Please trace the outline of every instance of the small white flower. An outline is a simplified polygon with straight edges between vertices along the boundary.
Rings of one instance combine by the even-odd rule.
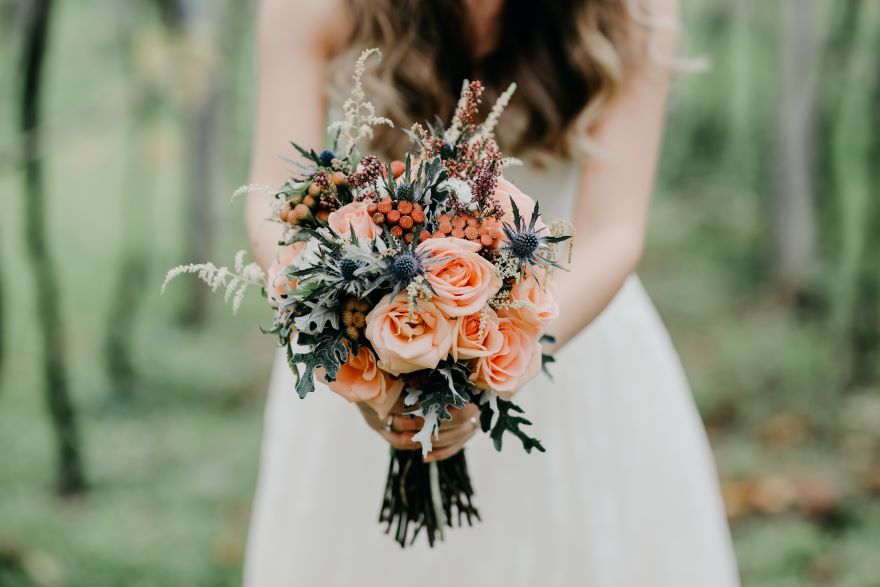
[[[458,178],[448,178],[443,185],[444,187],[454,193],[459,202],[466,208],[470,208],[473,203],[473,194],[470,185],[466,182]]]

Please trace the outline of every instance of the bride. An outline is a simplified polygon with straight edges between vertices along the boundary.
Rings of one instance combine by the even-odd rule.
[[[678,359],[662,323],[634,271],[640,257],[661,136],[677,14],[676,0],[573,0],[546,2],[521,0],[263,0],[259,28],[259,92],[252,177],[255,184],[281,185],[288,176],[289,141],[319,147],[325,144],[325,113],[333,108],[333,80],[346,78],[356,55],[365,47],[381,47],[385,61],[370,70],[368,96],[401,125],[450,114],[463,79],[482,79],[491,93],[513,81],[520,87],[500,126],[512,131],[500,137],[504,150],[528,162],[506,173],[517,186],[540,202],[545,218],[571,218],[576,228],[573,271],[556,274],[561,318],[549,328],[558,339],[553,381],[538,378],[517,395],[548,452],[528,455],[513,443],[497,454],[466,409],[442,428],[433,458],[447,458],[466,447],[483,523],[450,531],[434,550],[421,543],[402,551],[376,522],[391,447],[414,449],[412,423],[400,415],[381,422],[369,408],[356,409],[324,388],[299,401],[289,370],[280,354],[270,383],[258,488],[253,511],[245,571],[247,587],[451,585],[467,586],[730,587],[739,585],[710,450]],[[268,202],[255,196],[248,203],[248,227],[258,261],[265,267],[273,261],[278,235],[266,219]],[[400,156],[407,147],[399,130],[378,135],[370,151]]]

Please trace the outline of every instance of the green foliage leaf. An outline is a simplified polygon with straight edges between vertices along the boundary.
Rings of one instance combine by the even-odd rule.
[[[348,350],[342,341],[341,331],[316,335],[299,334],[299,342],[312,348],[309,352],[295,354],[287,361],[296,364],[302,363],[304,367],[304,371],[296,386],[296,390],[301,399],[315,390],[314,379],[314,370],[323,366],[328,381],[334,381],[341,365],[347,360]]]
[[[541,369],[545,374],[548,378],[553,379],[552,373],[549,370],[547,366],[548,364],[555,363],[555,359],[553,355],[549,354],[542,353],[541,360]]]
[[[501,452],[504,432],[508,432],[520,439],[526,452],[530,453],[533,448],[541,452],[546,452],[540,441],[524,432],[520,426],[532,425],[530,421],[516,414],[524,414],[523,410],[511,401],[497,398],[497,405],[498,413],[494,425],[491,429],[490,436],[496,449]],[[481,425],[484,431],[488,431],[493,413],[493,409],[490,403],[481,404]]]

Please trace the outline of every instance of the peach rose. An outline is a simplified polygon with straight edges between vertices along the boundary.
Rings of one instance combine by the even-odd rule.
[[[345,205],[329,214],[328,220],[328,224],[331,229],[339,235],[348,236],[353,228],[356,235],[360,238],[374,239],[378,234],[378,228],[373,221],[368,211],[368,203],[364,201],[356,201]]]
[[[379,359],[378,364],[380,368],[394,375],[435,368],[439,362],[447,357],[452,345],[452,324],[431,301],[419,300],[417,306],[413,307],[411,313],[407,295],[403,293],[392,298],[389,294],[382,298],[366,317],[365,336],[371,343]]]
[[[541,347],[533,333],[527,329],[523,329],[517,321],[505,316],[499,315],[499,330],[503,337],[503,344],[498,352],[475,360],[471,379],[479,388],[495,390],[502,398],[509,399],[519,389],[537,374],[541,366]]]
[[[284,270],[290,265],[295,257],[301,252],[304,247],[305,243],[300,242],[293,245],[289,245],[279,248],[276,259],[267,270],[267,297],[270,304],[273,308],[278,308],[284,296],[296,287],[296,281],[292,279],[288,279],[284,274]]]
[[[522,218],[528,223],[535,206],[534,200],[525,194],[513,184],[504,178],[500,178],[497,183],[494,197],[499,203],[503,213],[501,220],[509,224],[513,223],[513,216],[511,199],[515,202]],[[547,227],[546,225],[539,219],[536,223],[536,231]]]
[[[433,302],[449,317],[465,316],[480,311],[499,290],[502,283],[492,263],[477,254],[481,247],[479,243],[457,238],[436,238],[427,240],[419,245],[417,251],[426,258],[426,279],[434,291]]]
[[[519,282],[515,282],[510,291],[511,301],[522,303],[520,307],[507,309],[510,316],[521,321],[524,326],[532,328],[538,333],[543,332],[548,321],[558,316],[559,309],[555,299],[555,287],[552,281],[546,282],[542,276],[541,282],[528,272]]]
[[[337,373],[335,381],[327,383],[330,389],[351,402],[363,402],[371,406],[383,420],[398,400],[405,383],[400,379],[394,378],[379,368],[375,355],[370,349],[361,345],[357,356],[350,352],[346,363],[341,366]]]
[[[499,352],[503,344],[504,340],[498,326],[498,317],[494,310],[487,308],[485,313],[479,312],[466,316],[458,317],[453,325],[454,333],[451,354],[455,360],[467,360],[487,356]]]

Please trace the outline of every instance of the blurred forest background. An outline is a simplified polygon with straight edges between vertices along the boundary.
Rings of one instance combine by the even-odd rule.
[[[185,260],[226,259],[245,244],[241,204],[228,205],[228,194],[246,180],[253,101],[253,3],[245,0],[0,0],[0,495],[0,587],[196,586],[237,586],[257,465],[261,410],[273,342],[252,325],[268,317],[260,299],[249,299],[237,317],[194,283],[180,282],[160,300],[158,287],[167,268]],[[688,51],[712,59],[711,72],[681,79],[673,97],[661,173],[642,273],[684,359],[715,449],[745,586],[880,587],[880,109],[880,4],[874,0],[685,0]]]

